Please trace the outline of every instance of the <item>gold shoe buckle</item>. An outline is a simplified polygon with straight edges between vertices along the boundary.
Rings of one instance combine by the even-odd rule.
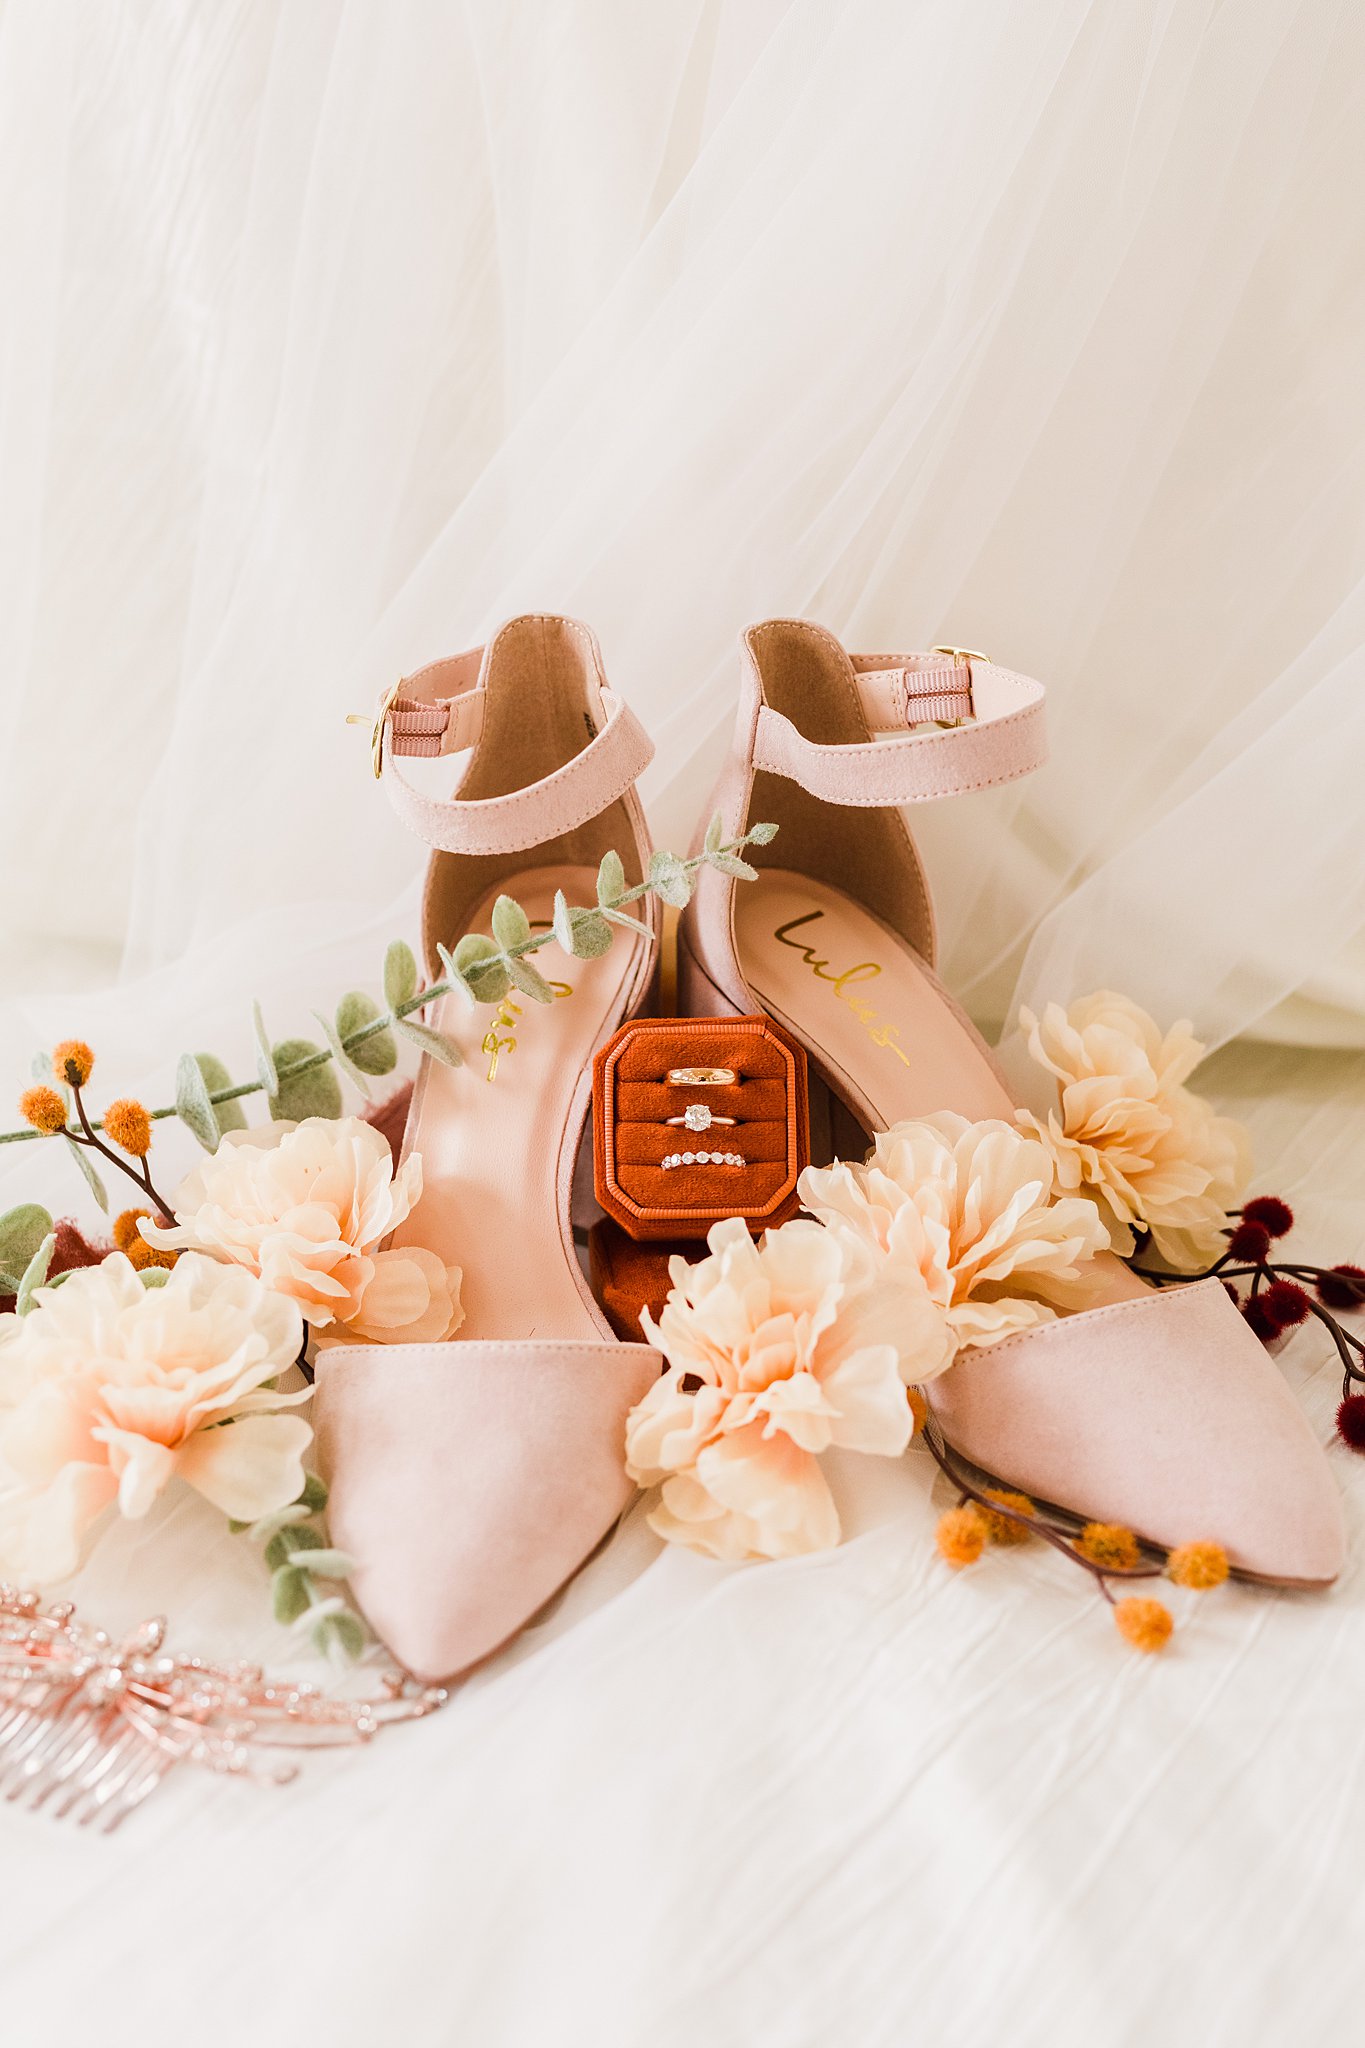
[[[973,661],[989,663],[990,657],[982,651],[954,645],[940,643],[933,646],[930,651],[951,656],[955,667],[960,665],[968,668],[970,688],[970,668]],[[937,722],[942,730],[957,729],[971,723],[969,719],[961,718]]]
[[[387,691],[374,718],[364,714],[348,714],[345,722],[349,725],[368,725],[371,730],[371,761],[374,778],[378,781],[382,777],[384,735],[388,719],[402,689],[404,679],[400,677]]]

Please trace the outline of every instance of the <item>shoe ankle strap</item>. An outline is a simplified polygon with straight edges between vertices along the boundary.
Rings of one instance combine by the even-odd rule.
[[[825,746],[808,740],[787,717],[764,704],[759,710],[754,740],[754,766],[793,781],[823,801],[860,808],[899,805],[957,795],[1013,780],[1040,767],[1046,758],[1043,686],[1036,681],[961,650],[936,649],[926,654],[851,656],[858,693],[869,732],[894,736]],[[929,721],[943,729],[927,732],[910,730]]]
[[[485,649],[434,663],[402,681],[379,707],[376,764],[398,816],[434,849],[459,854],[502,854],[528,850],[584,825],[626,794],[652,759],[653,745],[633,712],[604,686],[600,697],[608,717],[589,743],[554,772],[516,791],[492,797],[437,799],[418,790],[396,767],[396,756],[434,757],[475,749],[482,734],[486,696],[480,681]]]

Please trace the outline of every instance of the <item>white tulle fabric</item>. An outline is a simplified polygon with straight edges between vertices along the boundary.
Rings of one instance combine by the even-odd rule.
[[[1252,1030],[1336,1048],[1365,1045],[1365,529],[1359,170],[1365,114],[1365,15],[1319,1],[703,0],[340,7],[243,0],[202,7],[8,0],[0,38],[0,768],[0,1073],[78,1022],[120,1084],[165,1096],[175,1053],[208,1044],[249,1070],[243,998],[258,993],[279,1035],[376,963],[415,900],[415,862],[342,719],[401,671],[470,644],[519,607],[568,608],[599,629],[612,676],[660,742],[647,793],[661,842],[687,839],[730,721],[737,629],[769,613],[811,614],[868,650],[966,640],[1049,684],[1054,758],[1042,775],[917,817],[939,896],[947,976],[982,1020],[1111,985],[1217,1045]],[[46,2013],[53,1978],[118,2041],[155,1879],[156,1995],[208,2042],[241,2039],[247,1899],[254,2025],[267,2040],[810,2044],[1113,2038],[1313,2038],[1353,2024],[1352,1957],[1335,1940],[1361,1740],[1344,1705],[1363,1681],[1355,1578],[1328,1603],[1233,1592],[1204,1608],[1166,1664],[1125,1662],[1086,1597],[1045,1557],[947,1583],[932,1558],[929,1478],[914,1458],[862,1462],[838,1554],[749,1572],[669,1555],[633,1524],[571,1593],[554,1626],[479,1677],[445,1716],[272,1801],[228,1788],[166,1792],[113,1851],[6,1814],[24,1870],[4,1933],[11,2024]],[[182,1638],[290,1655],[259,1614],[260,1567],[184,1499],[95,1560],[87,1596],[115,1621],[166,1605]],[[1252,1091],[1287,1088],[1294,1115],[1259,1121],[1263,1169],[1292,1141],[1335,1257],[1357,1252],[1361,1100],[1348,1061],[1260,1058]],[[0,1198],[72,1199],[64,1161],[0,1153]],[[1311,1331],[1292,1352],[1326,1434],[1333,1375]],[[125,985],[70,1006],[42,989],[114,978]]]

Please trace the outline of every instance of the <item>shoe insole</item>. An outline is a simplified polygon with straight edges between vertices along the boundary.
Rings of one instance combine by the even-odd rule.
[[[832,888],[796,873],[764,868],[758,879],[735,888],[735,941],[741,968],[758,1001],[806,1045],[816,1071],[827,1074],[836,1093],[868,1131],[877,1132],[899,1121],[949,1109],[974,1120],[986,1118],[1013,1120],[1015,1105],[984,1041],[907,943],[862,906]],[[1119,1300],[1143,1293],[1146,1285],[1105,1254],[1109,1270],[1101,1300]]]
[[[502,1005],[472,1007],[458,990],[439,1000],[429,1022],[460,1044],[466,1064],[456,1070],[428,1059],[410,1112],[406,1148],[422,1156],[424,1193],[391,1242],[424,1246],[463,1270],[461,1339],[563,1338],[602,1341],[605,1333],[584,1300],[583,1285],[565,1250],[559,1212],[559,1162],[566,1143],[576,1153],[579,1131],[567,1129],[572,1102],[598,1045],[621,1018],[625,987],[644,941],[621,929],[609,951],[593,960],[570,959],[556,944],[537,951],[531,961],[557,991],[553,1003],[544,1006],[512,989]],[[556,888],[574,905],[595,901],[595,870],[569,867],[531,870],[504,884],[536,928],[549,926]],[[469,930],[489,930],[492,895],[470,917]]]

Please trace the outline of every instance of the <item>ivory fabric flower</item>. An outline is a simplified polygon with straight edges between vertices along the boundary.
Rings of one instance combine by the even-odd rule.
[[[904,1121],[878,1136],[865,1163],[805,1169],[799,1185],[805,1207],[833,1230],[851,1233],[878,1253],[889,1268],[914,1273],[943,1315],[943,1349],[919,1376],[925,1380],[948,1368],[961,1347],[986,1345],[1093,1301],[1097,1281],[1090,1261],[1109,1241],[1092,1203],[1078,1199],[1053,1199],[1053,1160],[1047,1147],[1000,1120],[975,1121],[946,1111],[925,1119]]]
[[[144,1237],[159,1248],[193,1248],[244,1267],[277,1291],[298,1301],[306,1320],[316,1328],[343,1324],[347,1336],[373,1340],[438,1341],[452,1335],[464,1318],[460,1301],[461,1271],[421,1247],[376,1248],[410,1214],[422,1194],[421,1156],[411,1153],[395,1173],[388,1139],[360,1118],[314,1118],[226,1132],[217,1149],[193,1171],[174,1196],[176,1228],[141,1227]]]
[[[1220,1250],[1228,1210],[1237,1206],[1250,1175],[1250,1146],[1244,1126],[1219,1114],[1184,1084],[1205,1052],[1186,1021],[1163,1033],[1150,1015],[1125,996],[1101,990],[1070,1005],[1049,1004],[1040,1018],[1025,1007],[1019,1014],[1032,1057],[1057,1079],[1059,1101],[1044,1120],[1026,1111],[1018,1112],[1020,1125],[1035,1132],[1052,1153],[1057,1191],[1083,1194],[1098,1204],[1119,1255],[1131,1254],[1136,1231],[1146,1229],[1170,1266],[1195,1271]]]
[[[904,1450],[913,1429],[906,1384],[919,1377],[922,1355],[937,1357],[943,1342],[940,1313],[920,1285],[879,1276],[869,1248],[802,1218],[780,1226],[755,1245],[742,1219],[717,1222],[708,1235],[709,1255],[694,1265],[677,1256],[669,1263],[673,1288],[656,1324],[646,1310],[641,1318],[648,1340],[665,1354],[670,1368],[631,1413],[627,1425],[627,1470],[640,1486],[663,1489],[647,1520],[660,1536],[723,1560],[789,1557],[834,1546],[841,1535],[837,1511],[818,1459],[831,1445],[889,1456]]]
[[[91,1526],[115,1501],[124,1517],[141,1518],[174,1475],[181,1477],[234,1519],[254,1520],[296,1500],[303,1486],[302,1454],[313,1433],[307,1421],[278,1411],[308,1398],[311,1390],[281,1395],[271,1384],[298,1356],[303,1328],[299,1307],[248,1274],[200,1257],[183,1257],[158,1288],[146,1287],[126,1257],[116,1252],[97,1266],[75,1271],[59,1287],[38,1289],[28,1314],[0,1316],[0,1571],[23,1581],[43,1583],[66,1577],[78,1567]]]

